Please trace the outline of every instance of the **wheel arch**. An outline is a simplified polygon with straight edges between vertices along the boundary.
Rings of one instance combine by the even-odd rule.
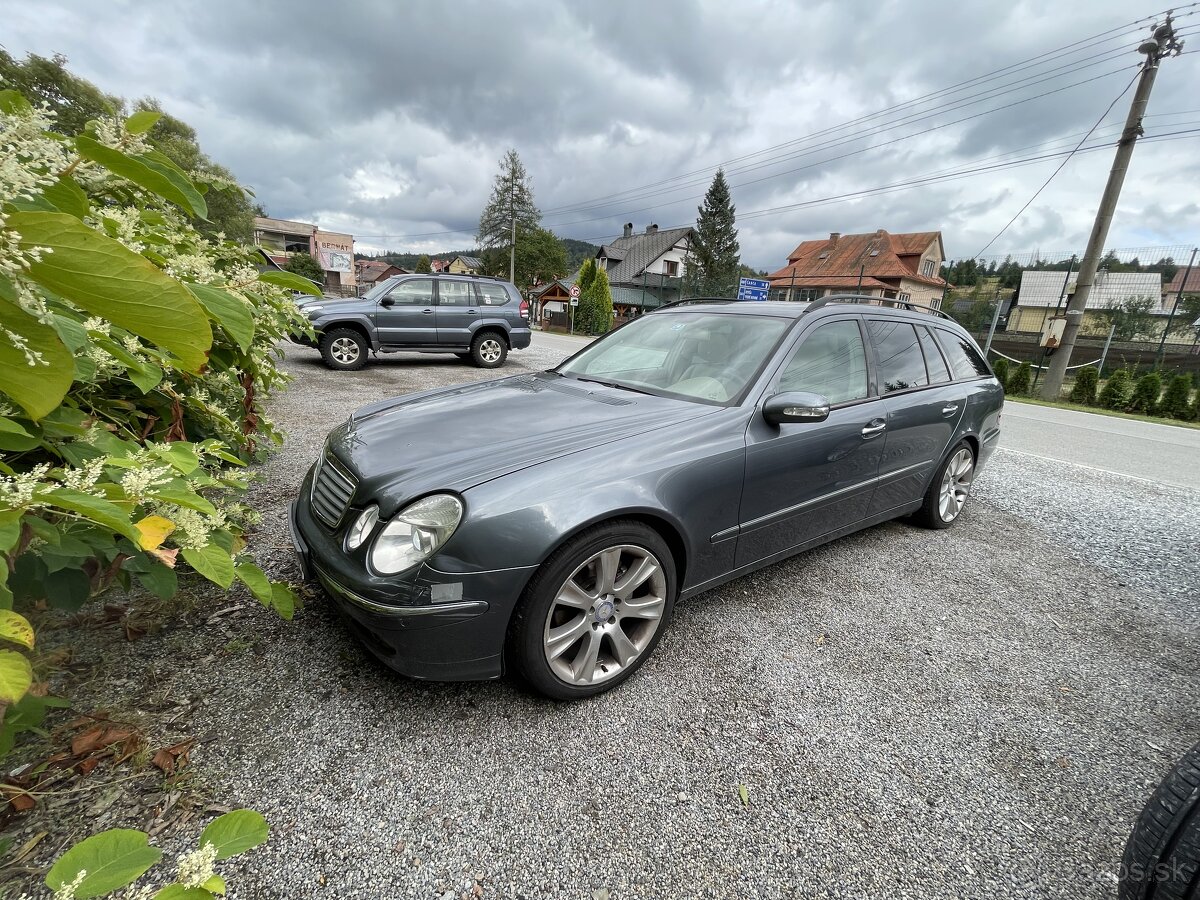
[[[478,324],[471,335],[471,343],[472,345],[479,336],[489,332],[494,333],[503,340],[507,349],[512,349],[510,336],[508,330],[501,324],[491,321],[483,321]]]
[[[364,339],[368,347],[372,350],[378,349],[377,343],[373,335],[373,330],[365,323],[356,319],[337,319],[329,322],[320,324],[319,329],[322,336],[340,328],[345,328],[358,332]]]

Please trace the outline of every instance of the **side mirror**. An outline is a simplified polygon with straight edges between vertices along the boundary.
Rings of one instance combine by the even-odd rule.
[[[390,307],[395,304],[395,300],[390,297],[383,297],[379,302],[380,306],[386,307]]]
[[[828,398],[814,393],[797,391],[780,393],[768,398],[763,405],[762,414],[765,420],[772,424],[815,422],[823,421],[829,416],[830,406]]]

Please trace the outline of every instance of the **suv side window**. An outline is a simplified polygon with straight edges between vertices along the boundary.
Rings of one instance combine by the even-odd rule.
[[[942,328],[937,328],[936,332],[939,343],[945,351],[956,380],[971,379],[992,374],[986,362],[970,341]]]
[[[389,292],[387,296],[395,305],[414,306],[431,306],[433,302],[433,279],[413,279],[402,282]]]
[[[876,350],[879,370],[878,375],[882,394],[928,385],[929,381],[922,352],[914,326],[906,321],[868,320],[868,330]]]
[[[948,382],[953,380],[946,362],[935,340],[925,326],[919,326],[917,330],[921,345],[925,356],[925,360],[931,383],[936,384]]]
[[[497,306],[504,305],[510,302],[511,298],[504,286],[494,282],[476,282],[476,286],[481,296],[482,305],[489,306]]]
[[[868,394],[866,355],[861,333],[856,321],[849,320],[828,323],[818,327],[804,339],[784,368],[778,384],[779,391],[808,391],[826,396],[832,405],[866,398]]]
[[[474,306],[476,303],[471,283],[467,281],[447,280],[443,279],[438,282],[439,304],[443,306]]]

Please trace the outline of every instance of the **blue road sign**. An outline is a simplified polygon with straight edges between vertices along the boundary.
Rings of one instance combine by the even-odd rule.
[[[762,301],[766,301],[770,285],[769,281],[743,277],[740,279],[737,300]]]

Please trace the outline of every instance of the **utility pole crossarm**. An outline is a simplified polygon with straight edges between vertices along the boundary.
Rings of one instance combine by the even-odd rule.
[[[1154,26],[1151,37],[1138,48],[1138,52],[1145,55],[1135,92],[1091,232],[1084,256],[1080,263],[1076,290],[1068,302],[1065,313],[1066,321],[1060,347],[1052,357],[1041,393],[1043,399],[1052,401],[1059,399],[1076,339],[1084,314],[1135,144],[1142,131],[1142,123],[1161,59],[1171,55],[1179,55],[1183,45],[1176,37],[1172,17],[1168,14],[1164,23]]]

